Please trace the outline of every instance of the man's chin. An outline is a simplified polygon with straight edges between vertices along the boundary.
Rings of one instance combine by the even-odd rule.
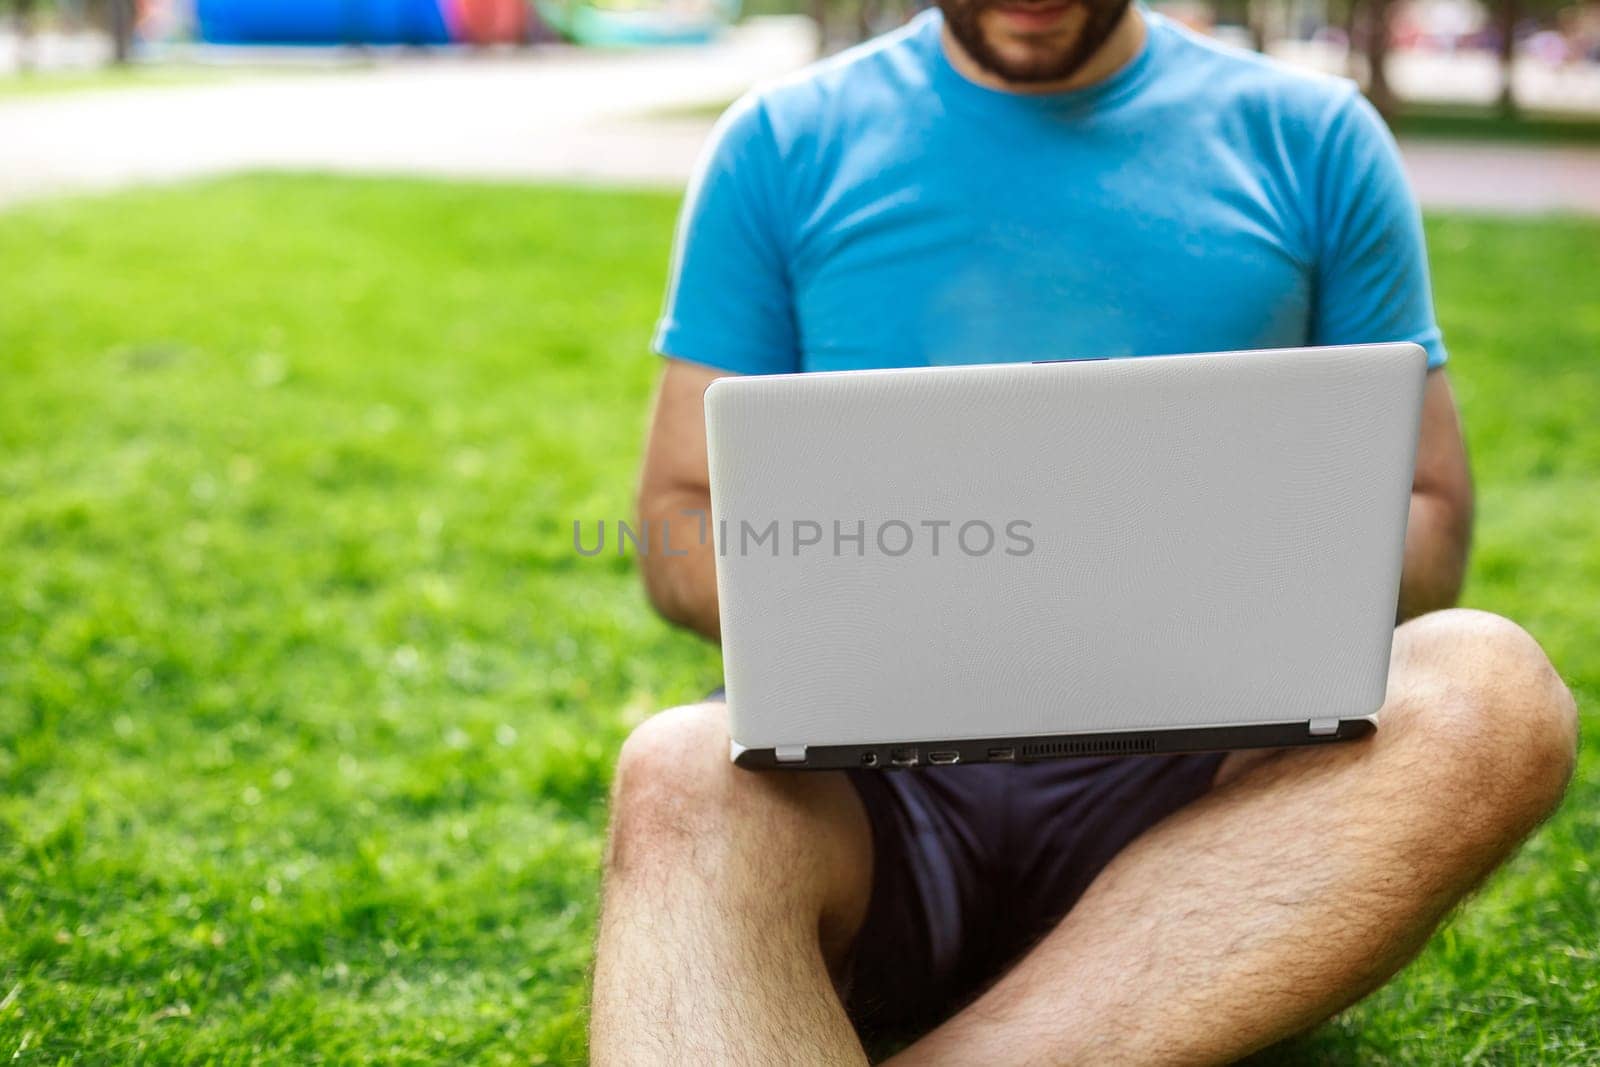
[[[1050,47],[1008,43],[999,47],[990,46],[990,72],[1007,81],[1022,84],[1045,83],[1063,80],[1071,75],[1073,65],[1071,61],[1071,41],[1063,45],[1052,42]]]

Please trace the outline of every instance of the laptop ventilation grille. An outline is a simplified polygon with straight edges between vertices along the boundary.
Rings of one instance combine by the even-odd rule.
[[[1108,738],[1053,741],[1024,744],[1022,750],[1023,758],[1080,755],[1110,755],[1155,751],[1156,739],[1152,737]]]

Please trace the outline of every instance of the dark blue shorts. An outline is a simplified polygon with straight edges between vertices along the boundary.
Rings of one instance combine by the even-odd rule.
[[[1141,832],[1207,792],[1224,755],[1210,754],[1058,759],[1028,764],[982,764],[897,771],[846,771],[865,806],[874,836],[874,882],[867,918],[858,937],[845,996],[850,1014],[863,1034],[906,1037],[932,1027],[981,993],[1069,911],[1102,869]]]
[[[1109,861],[1147,828],[1208,792],[1224,754],[1208,754],[1059,759],[1020,764],[978,764],[893,771],[847,771],[870,820],[874,845],[874,879],[869,909],[855,946],[845,992],[846,1007],[864,1036],[907,1037],[936,1025],[981,993],[1069,911]]]

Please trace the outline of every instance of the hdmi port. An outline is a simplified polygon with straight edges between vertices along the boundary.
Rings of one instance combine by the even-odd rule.
[[[960,755],[958,751],[948,750],[946,751],[931,751],[928,758],[931,765],[947,765],[959,763]]]

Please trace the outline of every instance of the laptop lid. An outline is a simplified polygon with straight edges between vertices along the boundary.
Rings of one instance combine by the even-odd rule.
[[[1424,351],[1412,343],[1030,364],[1004,364],[724,378],[711,385],[705,400],[727,695],[734,748],[802,762],[808,749],[915,741],[1225,730],[1244,724],[1306,724],[1372,717],[1384,698],[1426,366]]]

